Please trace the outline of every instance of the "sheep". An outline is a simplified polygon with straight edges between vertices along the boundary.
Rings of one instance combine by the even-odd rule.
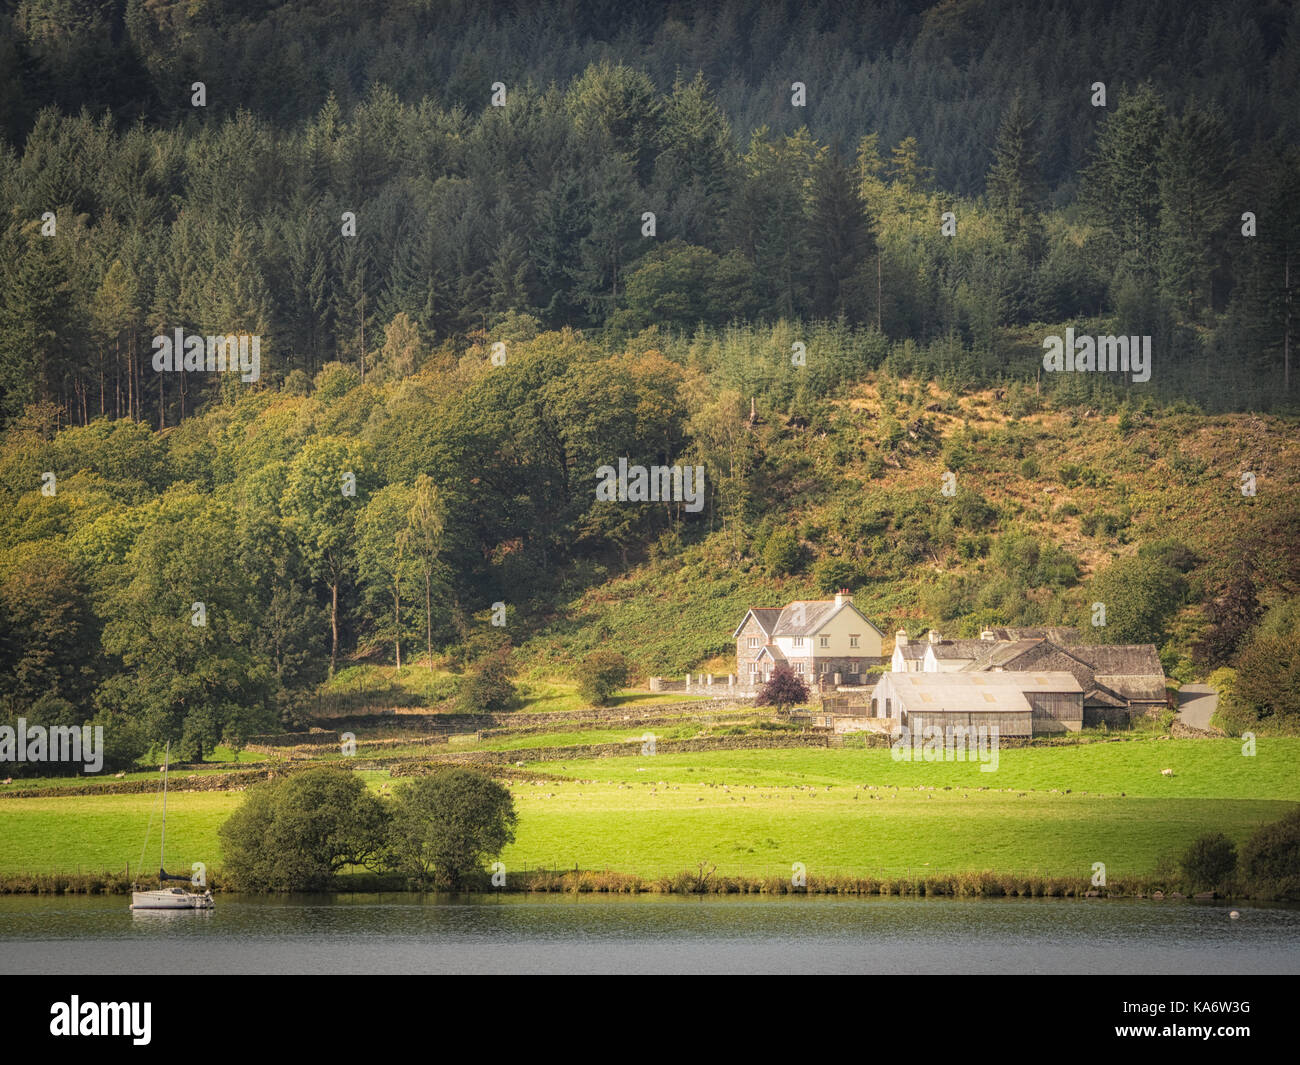
[[[1174,777],[1174,771],[1170,768],[1165,768],[1161,770],[1161,775],[1168,777]]]

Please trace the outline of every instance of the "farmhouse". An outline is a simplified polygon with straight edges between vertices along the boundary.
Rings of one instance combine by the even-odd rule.
[[[778,664],[787,664],[809,684],[858,684],[869,667],[883,664],[883,632],[853,604],[853,597],[843,589],[830,601],[795,601],[782,608],[751,607],[733,634],[737,649],[737,674],[740,685],[751,686],[765,684]]]
[[[1083,722],[1083,689],[1075,677],[1067,671],[983,673],[955,672],[908,672],[883,674],[872,693],[871,716],[888,719],[918,735],[924,728],[995,728],[1002,737],[1024,737],[1081,730]]]

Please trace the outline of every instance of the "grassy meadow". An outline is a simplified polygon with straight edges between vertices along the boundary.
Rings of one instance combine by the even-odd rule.
[[[982,871],[1085,877],[1095,861],[1105,862],[1110,876],[1147,874],[1203,833],[1218,830],[1241,842],[1261,823],[1281,817],[1300,797],[1300,781],[1292,769],[1300,755],[1300,739],[1261,739],[1255,757],[1242,756],[1240,741],[1143,738],[1069,746],[1003,749],[996,772],[982,772],[977,763],[895,762],[888,749],[765,749],[526,763],[524,774],[511,782],[519,815],[517,839],[502,856],[508,868],[605,869],[649,877],[671,875],[709,862],[723,875],[787,875],[796,860],[816,874],[861,875]],[[159,806],[154,794],[10,799],[0,801],[0,874],[120,870],[139,863],[145,828],[154,817],[144,868],[156,862]],[[177,871],[199,860],[220,869],[217,829],[242,800],[241,792],[174,792],[168,799],[168,857]],[[520,741],[553,743],[597,738],[586,732],[520,737]],[[644,730],[601,730],[600,738],[636,740]],[[391,779],[379,770],[364,774],[373,788]]]

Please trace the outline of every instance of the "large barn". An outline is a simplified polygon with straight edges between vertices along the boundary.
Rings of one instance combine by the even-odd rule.
[[[950,672],[927,673],[921,672],[885,673],[872,692],[871,716],[896,721],[916,734],[928,727],[949,728],[996,727],[1002,737],[1024,737],[1081,730],[1083,722],[1083,688],[1069,671],[988,673]]]
[[[1151,713],[1166,706],[1165,675],[1154,645],[1087,645],[1079,643],[1079,631],[1071,628],[1000,629],[985,630],[978,639],[946,639],[932,630],[925,640],[909,640],[904,629],[896,637],[892,666],[894,673],[917,672],[928,675],[979,673],[986,674],[1067,672],[1074,676],[1083,691],[1084,721],[1089,727],[1101,723],[1124,724],[1135,714]]]

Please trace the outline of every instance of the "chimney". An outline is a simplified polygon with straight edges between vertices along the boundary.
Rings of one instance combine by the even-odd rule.
[[[907,632],[905,628],[900,628],[896,633],[896,646],[906,646],[908,642]]]
[[[933,645],[938,643],[943,639],[937,631],[938,630],[930,629],[928,636],[929,643]]]
[[[842,588],[835,594],[835,605],[837,609],[848,603],[852,604],[853,598],[848,589]]]

